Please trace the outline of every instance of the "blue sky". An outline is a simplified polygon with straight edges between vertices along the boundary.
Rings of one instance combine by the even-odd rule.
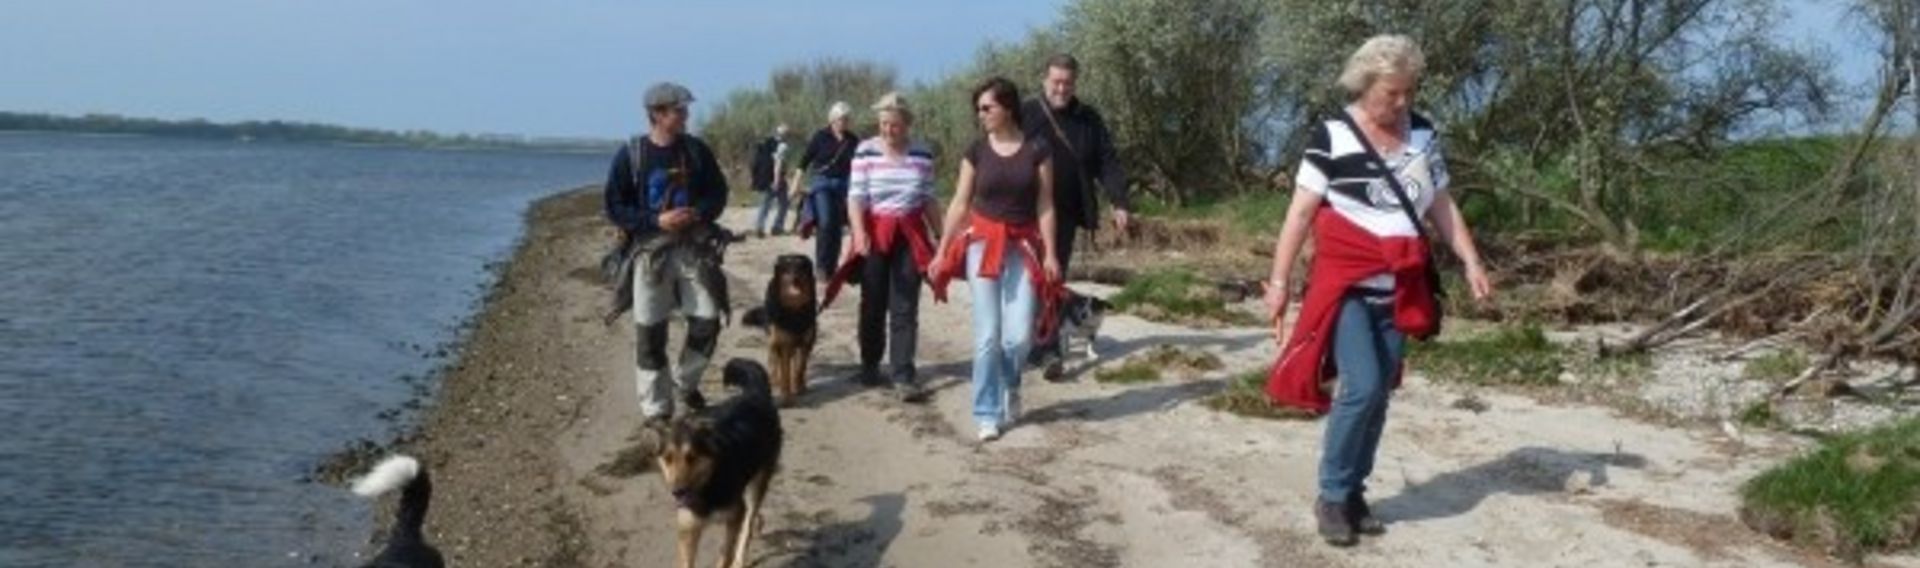
[[[63,113],[107,112],[138,116],[232,120],[279,118],[382,128],[609,137],[639,129],[638,95],[651,82],[669,77],[690,86],[703,101],[718,101],[733,88],[761,85],[774,65],[826,56],[872,59],[894,64],[906,80],[930,79],[965,64],[985,40],[1019,40],[1029,28],[1053,22],[1061,2],[1040,0],[888,1],[871,0],[738,1],[568,0],[558,2],[378,0],[0,0],[0,110]],[[1787,3],[1795,16],[1784,33],[1805,41],[1826,43],[1837,55],[1848,79],[1864,78],[1871,53],[1842,22],[1839,0],[1799,0]]]

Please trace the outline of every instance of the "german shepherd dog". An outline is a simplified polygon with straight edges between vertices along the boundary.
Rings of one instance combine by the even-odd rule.
[[[784,439],[777,409],[773,403],[767,370],[757,362],[735,357],[724,366],[724,383],[742,391],[728,401],[666,424],[655,426],[659,442],[656,463],[676,503],[678,526],[678,567],[692,568],[703,528],[709,523],[720,522],[726,527],[725,554],[718,567],[746,567],[748,544],[761,529],[763,501],[776,468]]]
[[[744,324],[765,329],[769,334],[768,362],[771,368],[772,383],[780,406],[790,406],[797,396],[804,395],[807,389],[806,380],[810,358],[818,335],[818,303],[815,278],[810,258],[803,255],[781,255],[775,262],[773,275],[768,281],[763,305],[750,310],[741,317]]]
[[[425,466],[412,457],[397,454],[378,463],[369,474],[354,483],[351,491],[365,497],[375,497],[399,488],[403,491],[391,531],[384,549],[364,568],[441,568],[446,565],[441,553],[424,540],[423,525],[431,497],[432,485]]]

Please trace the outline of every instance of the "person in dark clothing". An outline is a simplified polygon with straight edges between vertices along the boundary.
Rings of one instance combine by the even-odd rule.
[[[775,212],[772,235],[784,235],[789,204],[789,180],[784,176],[785,172],[783,167],[788,147],[786,140],[788,126],[783,123],[777,126],[773,135],[757,144],[754,149],[755,153],[752,166],[753,189],[763,193],[758,212],[755,228],[756,237],[765,237],[767,233],[765,224],[770,210]]]
[[[647,134],[635,137],[614,156],[605,191],[606,214],[619,229],[625,253],[644,260],[632,263],[632,309],[637,327],[636,378],[642,414],[649,420],[663,420],[674,413],[676,400],[689,412],[705,405],[697,383],[712,355],[721,326],[724,291],[710,280],[720,254],[712,243],[728,194],[728,185],[709,146],[685,132],[692,95],[684,86],[662,82],[649,88],[643,97],[651,125]],[[667,373],[667,318],[676,308],[688,318],[687,340],[674,373]]]
[[[851,163],[860,140],[849,127],[851,107],[846,102],[835,102],[829,109],[828,126],[816,132],[806,148],[793,177],[798,179],[802,171],[811,171],[808,212],[802,216],[802,226],[809,224],[817,234],[815,261],[817,275],[821,281],[829,280],[837,268],[845,228],[848,221],[846,211]],[[808,233],[804,226],[800,231],[803,237]]]
[[[1126,233],[1130,221],[1128,189],[1123,169],[1117,159],[1112,136],[1096,109],[1075,97],[1080,65],[1072,55],[1060,54],[1048,59],[1042,94],[1022,104],[1022,129],[1028,137],[1047,140],[1052,151],[1057,214],[1059,221],[1056,252],[1062,273],[1070,269],[1078,228],[1093,233],[1099,229],[1098,207],[1100,194],[1104,193],[1112,205],[1115,228]],[[1035,345],[1030,365],[1046,364],[1045,378],[1055,380],[1062,376],[1062,364],[1051,345]]]

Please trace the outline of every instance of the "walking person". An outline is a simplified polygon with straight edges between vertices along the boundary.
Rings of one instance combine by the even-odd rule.
[[[692,94],[684,86],[661,82],[649,88],[643,97],[650,124],[647,134],[635,137],[615,155],[605,188],[606,212],[628,245],[619,277],[628,289],[637,332],[636,379],[641,411],[648,421],[665,420],[677,410],[695,411],[705,405],[697,384],[714,351],[726,303],[724,281],[719,266],[720,243],[725,237],[715,224],[726,203],[729,188],[712,152],[702,140],[685,133]],[[687,318],[686,340],[677,365],[669,373],[667,356],[668,316],[676,310]]]
[[[828,280],[838,266],[842,245],[843,228],[847,221],[847,191],[854,150],[860,142],[849,126],[851,108],[846,102],[834,102],[828,110],[828,125],[814,134],[804,152],[793,177],[798,178],[800,169],[812,172],[807,208],[810,214],[803,214],[802,223],[811,223],[815,238],[815,262],[817,275],[821,281]]]
[[[1028,137],[1021,129],[1018,87],[1005,78],[993,77],[975,88],[972,97],[984,135],[964,153],[953,199],[944,216],[942,240],[932,264],[936,299],[944,296],[945,281],[956,275],[965,274],[972,297],[972,324],[974,329],[973,410],[980,441],[992,441],[1017,420],[1020,413],[1020,372],[1031,345],[1036,321],[1048,321],[1037,312],[1052,310],[1040,302],[1054,297],[1061,274],[1055,251],[1056,246],[1052,154],[1044,138]]]
[[[1055,167],[1055,201],[1060,224],[1057,228],[1057,259],[1063,274],[1070,270],[1077,233],[1084,228],[1092,239],[1099,228],[1099,199],[1103,193],[1112,205],[1114,227],[1125,235],[1130,222],[1128,189],[1123,169],[1117,158],[1112,134],[1098,111],[1077,96],[1077,82],[1080,77],[1080,63],[1070,54],[1057,54],[1047,60],[1041,95],[1028,100],[1022,108],[1022,128],[1028,137],[1047,139]],[[1031,363],[1046,366],[1042,377],[1056,381],[1063,376],[1063,366],[1051,344],[1057,337],[1034,349]]]
[[[771,208],[775,213],[772,235],[784,235],[789,199],[788,179],[785,175],[784,161],[788,150],[786,139],[789,127],[783,122],[776,127],[773,135],[756,144],[752,164],[753,189],[763,193],[757,216],[755,231],[756,236],[764,238],[767,234],[766,222]]]
[[[862,383],[873,385],[888,384],[903,402],[924,402],[926,394],[918,379],[914,361],[917,342],[919,297],[922,280],[935,251],[930,227],[942,221],[939,203],[934,195],[935,165],[934,154],[910,138],[913,113],[899,93],[888,93],[874,107],[880,135],[862,142],[852,158],[848,207],[852,235],[850,251],[853,258],[836,275],[836,282],[858,265],[861,293],[858,330]],[[884,354],[891,367],[882,378],[880,364]]]
[[[1338,118],[1314,124],[1295,182],[1296,189],[1277,243],[1266,298],[1283,351],[1269,377],[1267,392],[1274,402],[1327,414],[1314,515],[1322,538],[1339,547],[1356,543],[1358,534],[1381,534],[1386,527],[1373,516],[1364,495],[1384,428],[1390,393],[1402,376],[1406,337],[1425,338],[1439,331],[1438,276],[1433,272],[1426,221],[1464,263],[1467,282],[1476,301],[1489,299],[1493,290],[1466,223],[1448,190],[1449,178],[1433,123],[1410,110],[1425,63],[1420,49],[1406,36],[1390,35],[1371,38],[1350,56],[1338,82],[1353,98]],[[1281,333],[1291,294],[1292,269],[1310,229],[1316,245],[1300,313],[1291,335]],[[1322,382],[1337,375],[1331,397]]]

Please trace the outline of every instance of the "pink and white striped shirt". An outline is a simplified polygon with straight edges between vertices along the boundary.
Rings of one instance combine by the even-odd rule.
[[[849,182],[849,198],[852,203],[864,206],[875,215],[903,216],[917,214],[934,195],[934,158],[931,152],[918,143],[911,143],[906,154],[897,158],[886,156],[883,140],[877,137],[862,141],[855,151],[852,161]]]

